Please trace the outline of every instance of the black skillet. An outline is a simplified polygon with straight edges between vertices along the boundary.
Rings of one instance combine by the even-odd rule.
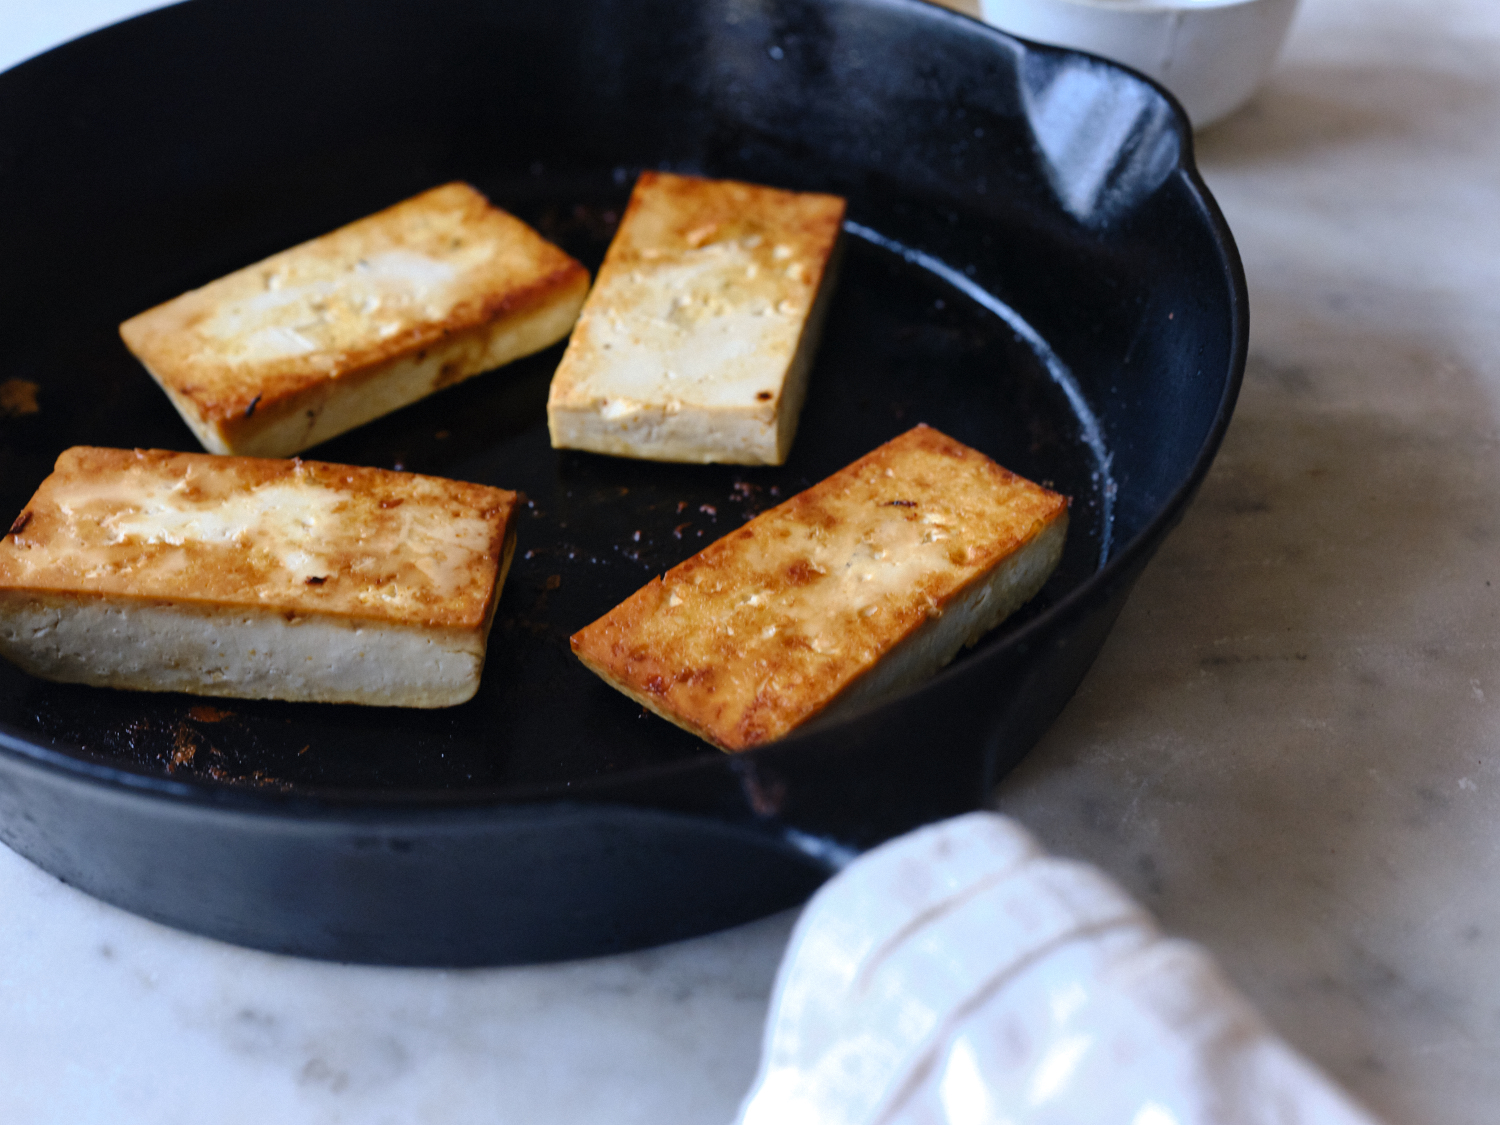
[[[1057,715],[1095,655],[1136,577],[1199,483],[1225,429],[1246,359],[1244,278],[1229,233],[1193,166],[1185,118],[1161,91],[1128,72],[1076,53],[1032,47],[917,0],[515,0],[195,0],[92,35],[0,75],[0,379],[36,384],[40,412],[0,417],[0,511],[17,513],[61,449],[76,443],[194,449],[192,437],[115,336],[121,319],[209,279],[443,181],[464,178],[596,267],[638,170],[671,169],[844,194],[849,200],[848,252],[792,459],[779,470],[655,465],[549,450],[542,408],[558,348],[458,387],[310,452],[320,459],[393,467],[518,488],[532,498],[476,700],[441,713],[229,701],[51,685],[0,667],[0,839],[69,883],[151,918],[246,945],[330,959],[440,965],[524,962],[599,954],[706,932],[800,901],[848,855],[921,823],[973,808]],[[602,685],[569,656],[567,635],[709,541],[921,420],[1072,496],[1073,526],[1064,564],[1035,603],[924,687],[857,717],[733,758],[712,750]]]

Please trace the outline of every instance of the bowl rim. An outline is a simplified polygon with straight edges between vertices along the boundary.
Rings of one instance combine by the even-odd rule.
[[[987,17],[990,7],[1014,10],[1019,8],[1086,9],[1098,13],[1119,14],[1123,16],[1175,14],[1216,11],[1257,6],[1295,6],[1300,0],[975,0]]]

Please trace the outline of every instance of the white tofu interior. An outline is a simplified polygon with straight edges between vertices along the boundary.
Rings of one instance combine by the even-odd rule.
[[[0,623],[2,654],[30,674],[57,681],[140,690],[169,691],[238,698],[265,698],[430,708],[466,702],[477,690],[483,663],[483,638],[448,636],[431,629],[310,616],[288,618],[284,613],[205,608],[170,604],[132,604],[121,600],[10,593]]]
[[[78,447],[66,451],[0,546],[0,655],[42,678],[127,689],[388,706],[441,707],[465,701],[477,690],[495,605],[513,554],[515,493],[480,485],[346,465]]]

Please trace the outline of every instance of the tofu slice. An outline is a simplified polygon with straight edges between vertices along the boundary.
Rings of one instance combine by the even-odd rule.
[[[839,197],[646,171],[640,177],[549,391],[548,417],[552,446],[644,459],[703,463],[782,464],[789,454],[806,391],[808,373],[832,289],[845,202]]]
[[[922,424],[704,549],[572,637],[572,649],[591,670],[647,708],[728,752],[742,750],[783,736],[807,722],[858,708],[922,682],[1040,591],[1061,557],[1068,520],[1068,499],[1011,473],[976,451]]]
[[[34,676],[98,686],[207,695],[432,708],[462,703],[477,691],[495,606],[513,552],[518,494],[501,489],[411,474],[296,460],[281,461],[153,451],[69,448],[0,543],[0,654]]]
[[[452,182],[210,283],[124,322],[120,336],[165,392],[205,449],[222,454],[289,456],[483,371],[543,349],[567,335],[588,292],[588,273],[578,262],[466,184]]]

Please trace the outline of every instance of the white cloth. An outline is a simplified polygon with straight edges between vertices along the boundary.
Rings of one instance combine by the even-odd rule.
[[[1376,1122],[1277,1037],[1199,947],[1163,937],[1149,915],[1106,877],[1088,865],[1048,858],[1018,824],[995,814],[975,813],[919,830],[863,855],[820,890],[800,918],[779,974],[767,1024],[760,1075],[741,1109],[739,1125],[1356,1125]]]

